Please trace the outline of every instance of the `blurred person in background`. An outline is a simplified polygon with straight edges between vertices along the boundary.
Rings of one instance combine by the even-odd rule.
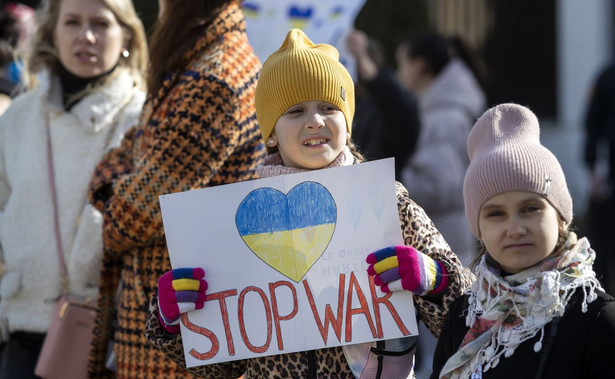
[[[0,284],[0,315],[4,332],[0,355],[0,378],[32,378],[40,349],[54,313],[55,302],[64,291],[77,295],[96,297],[102,254],[102,215],[87,202],[88,185],[96,165],[110,147],[119,145],[125,131],[136,124],[145,98],[143,77],[147,62],[147,48],[143,27],[130,0],[48,0],[40,10],[37,30],[26,60],[27,91],[16,98],[0,119],[0,233],[1,259],[7,268]],[[69,289],[63,287],[58,253],[63,253],[67,265]],[[54,229],[59,228],[59,241]]]
[[[13,16],[17,21],[19,25],[19,36],[17,42],[17,48],[25,53],[28,51],[32,36],[37,31],[36,9],[40,7],[41,1],[37,0],[28,0],[10,1],[0,0],[0,6]]]
[[[103,229],[104,253],[99,304],[88,375],[98,378],[106,376],[124,378],[150,377],[161,378],[191,377],[185,370],[174,363],[145,339],[144,332],[149,301],[157,291],[159,277],[171,269],[158,200],[159,195],[197,189],[256,178],[256,168],[266,153],[255,115],[254,98],[257,78],[261,65],[248,40],[240,1],[234,0],[161,0],[159,16],[150,43],[150,68],[148,82],[148,96],[139,125],[124,140],[120,147],[110,152],[99,165],[91,181],[90,199],[104,214]],[[106,368],[106,352],[109,342],[114,349],[116,374]]]
[[[466,148],[467,138],[474,122],[486,106],[486,98],[482,88],[483,78],[481,66],[475,53],[458,37],[448,38],[436,32],[427,31],[412,36],[398,46],[396,53],[399,79],[408,90],[416,94],[419,102],[419,112],[421,123],[418,142],[415,151],[405,164],[402,174],[402,180],[417,201],[426,211],[465,266],[472,262],[475,244],[465,217],[461,190],[466,169],[469,163]]]
[[[399,44],[396,53],[399,79],[405,88],[417,96],[419,104],[420,130],[416,148],[405,164],[401,174],[403,183],[418,204],[424,208],[464,266],[468,266],[473,260],[476,244],[465,215],[462,191],[465,173],[469,163],[467,152],[467,139],[475,120],[483,111],[486,105],[486,98],[481,85],[484,81],[483,71],[477,56],[459,37],[448,37],[433,31],[425,31],[411,36],[405,41]],[[429,370],[436,340],[427,333],[420,333],[419,346],[417,350],[419,370]]]
[[[23,79],[24,71],[24,64],[23,59],[29,54],[29,50],[31,46],[31,39],[36,30],[36,21],[35,8],[40,3],[37,1],[29,1],[23,0],[19,2],[7,1],[0,0],[0,8],[14,20],[17,34],[16,36],[10,35],[11,46],[13,50],[11,60],[3,67],[4,71],[0,75],[12,86],[10,95],[13,97],[26,90]]]
[[[613,187],[615,183],[615,63],[610,63],[600,72],[592,88],[585,117],[585,133],[584,162],[590,174],[589,202],[586,220],[586,234],[597,252],[596,257],[595,271],[607,291],[615,292],[615,256],[612,252],[615,241],[615,203]]]
[[[394,73],[384,67],[384,59],[382,47],[378,41],[367,36],[363,31],[353,30],[348,35],[346,41],[348,50],[354,57],[356,61],[358,80],[355,85],[356,89],[356,109],[353,128],[353,139],[368,160],[373,160],[391,157],[395,157],[395,176],[397,180],[401,180],[401,170],[414,150],[418,136],[420,124],[416,96],[401,85]]]
[[[18,83],[10,76],[11,68],[15,58],[15,50],[19,37],[19,25],[17,20],[5,9],[0,9],[0,114],[2,114],[10,105]]]

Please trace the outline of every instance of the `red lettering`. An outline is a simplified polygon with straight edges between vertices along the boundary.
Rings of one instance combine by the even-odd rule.
[[[242,338],[247,348],[254,353],[262,353],[268,350],[272,337],[272,320],[270,304],[263,290],[257,287],[250,286],[243,289],[239,296],[238,309],[239,326],[240,328]],[[267,338],[265,344],[260,347],[255,346],[251,344],[248,338],[245,327],[243,308],[246,294],[251,291],[253,291],[259,294],[263,302],[267,320]]]
[[[384,304],[387,308],[391,314],[398,327],[404,336],[410,335],[409,330],[405,326],[395,308],[389,299],[392,295],[392,292],[387,293],[382,297],[377,297],[375,285],[373,280],[373,276],[370,276],[369,279],[370,290],[374,309],[374,313],[377,325],[378,331],[377,338],[383,338],[383,332],[381,322],[381,318],[379,304]]]
[[[207,360],[212,358],[216,356],[219,350],[219,341],[215,334],[210,330],[196,325],[191,322],[185,312],[181,317],[182,323],[191,331],[207,337],[210,341],[212,345],[211,349],[205,353],[200,353],[193,348],[189,352],[190,355],[197,359],[202,360]]]
[[[197,359],[204,360],[213,358],[219,352],[219,341],[214,333],[207,329],[193,324],[188,318],[186,314],[183,314],[181,320],[184,325],[190,330],[206,337],[211,341],[212,345],[211,349],[205,353],[200,353],[193,348],[188,353]],[[229,354],[231,356],[235,354],[233,340],[230,328],[227,308],[225,298],[231,296],[237,296],[237,290],[228,290],[206,295],[208,301],[218,300],[221,312],[223,324],[225,329]]]
[[[297,314],[298,308],[297,294],[294,285],[286,281],[279,281],[275,283],[269,283],[269,290],[271,295],[271,299],[273,314],[274,323],[275,323],[277,341],[279,351],[283,350],[283,343],[280,325],[280,320],[288,320],[293,318]],[[293,304],[293,310],[288,315],[284,316],[279,315],[278,308],[278,304],[275,292],[275,289],[281,286],[285,286],[289,288],[292,292]]]
[[[329,326],[331,324],[337,338],[338,342],[341,342],[341,329],[343,318],[343,305],[345,286],[345,274],[341,274],[339,281],[337,312],[337,317],[334,317],[330,306],[328,303],[325,308],[325,317],[324,326],[321,322],[315,303],[314,298],[308,283],[307,280],[303,280],[303,284],[305,289],[314,318],[324,343],[326,344],[327,342]]]
[[[257,354],[262,354],[269,350],[273,335],[273,329],[275,325],[277,346],[279,351],[284,351],[283,334],[281,328],[281,322],[293,319],[298,313],[298,304],[297,289],[293,283],[286,281],[278,281],[269,284],[270,301],[264,290],[254,286],[249,286],[243,289],[239,295],[237,307],[239,328],[243,342],[250,351]],[[403,335],[411,335],[391,301],[392,293],[387,293],[379,297],[372,277],[369,277],[369,285],[373,309],[373,318],[365,293],[362,289],[354,272],[350,272],[348,290],[346,295],[345,273],[339,275],[337,308],[335,312],[331,304],[326,304],[324,311],[324,320],[320,318],[315,298],[307,280],[302,281],[303,286],[318,330],[324,343],[327,343],[329,329],[332,329],[338,342],[341,342],[343,330],[345,342],[352,342],[352,323],[354,315],[364,315],[374,338],[384,338],[382,319],[381,306],[385,307],[388,311]],[[264,307],[266,319],[266,340],[262,346],[255,346],[249,339],[246,328],[244,308],[246,297],[250,292],[254,292],[260,297]],[[189,351],[190,355],[199,360],[208,360],[213,358],[218,354],[220,347],[220,340],[213,331],[192,323],[186,314],[182,314],[181,321],[188,330],[203,336],[210,341],[211,347],[208,351],[200,352],[193,348]],[[218,301],[228,347],[229,356],[235,356],[234,342],[231,330],[227,299],[232,296],[237,296],[237,289],[208,294],[207,301]],[[292,310],[284,315],[279,312],[280,296],[279,287],[287,287],[292,297]],[[357,307],[352,307],[355,293],[359,303]],[[345,328],[341,330],[344,322]],[[344,309],[346,313],[344,318]]]
[[[229,321],[229,316],[227,306],[225,301],[228,296],[237,296],[237,290],[233,289],[219,292],[211,294],[207,294],[207,298],[206,301],[218,300],[219,304],[227,342],[229,355],[234,356],[235,354],[233,338],[231,332]]]
[[[352,316],[356,314],[363,314],[365,317],[369,325],[373,336],[376,337],[376,331],[371,316],[366,298],[358,283],[354,272],[351,272],[349,283],[349,288],[347,296],[346,326],[345,333],[346,337],[345,338],[346,342],[352,342]],[[356,293],[360,304],[360,308],[351,308],[352,304],[352,296],[354,288],[356,288]]]

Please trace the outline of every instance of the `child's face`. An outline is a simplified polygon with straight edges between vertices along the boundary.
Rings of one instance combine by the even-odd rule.
[[[534,193],[523,191],[513,191],[499,194],[486,201],[481,208],[479,215],[479,228],[481,235],[481,239],[492,258],[496,260],[506,272],[513,274],[523,271],[541,261],[553,252],[558,240],[559,232],[559,219],[556,209],[543,197]]]
[[[346,121],[344,115],[336,106],[324,101],[306,101],[294,105],[287,109],[276,122],[272,136],[278,148],[285,166],[306,169],[318,169],[326,166],[335,160],[346,145],[347,137]]]

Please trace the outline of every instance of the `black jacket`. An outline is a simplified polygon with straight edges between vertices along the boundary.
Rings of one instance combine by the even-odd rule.
[[[403,88],[392,72],[385,69],[380,69],[376,78],[368,82],[360,82],[357,87],[356,108],[353,124],[352,138],[369,161],[391,157],[395,157],[395,176],[397,180],[401,180],[401,170],[410,156],[414,152],[420,129],[420,124],[417,99],[414,95]]]
[[[568,304],[564,315],[545,326],[541,350],[535,353],[533,347],[540,337],[540,332],[533,338],[519,345],[512,356],[508,358],[501,356],[499,364],[494,368],[482,373],[482,379],[495,378],[499,379],[512,378],[516,379],[523,378],[589,378],[593,379],[604,378],[615,379],[615,298],[602,292],[598,294],[598,299],[589,304],[587,313],[582,312],[583,289],[578,289]],[[456,299],[451,308],[440,335],[434,356],[432,378],[438,378],[440,371],[450,356],[456,352],[464,336],[469,328],[465,326],[465,317],[468,307],[468,294]]]
[[[609,178],[615,181],[615,62],[605,68],[600,74],[595,82],[594,86],[585,117],[585,127],[586,135],[584,153],[584,162],[589,169],[593,169],[596,162],[599,141],[603,140],[607,142],[609,149]]]

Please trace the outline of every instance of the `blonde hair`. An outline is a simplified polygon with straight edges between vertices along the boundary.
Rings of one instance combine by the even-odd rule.
[[[37,12],[37,29],[32,38],[30,47],[25,56],[25,85],[29,90],[37,85],[36,75],[43,69],[49,70],[54,74],[58,72],[59,56],[53,40],[58,20],[62,0],[45,0]],[[145,81],[148,62],[148,47],[143,24],[138,16],[131,0],[101,0],[113,13],[128,39],[127,49],[129,53],[128,58],[120,57],[113,77],[119,72],[123,70],[129,71],[137,86],[145,90]],[[99,86],[104,85],[107,81],[101,81],[95,84]]]

